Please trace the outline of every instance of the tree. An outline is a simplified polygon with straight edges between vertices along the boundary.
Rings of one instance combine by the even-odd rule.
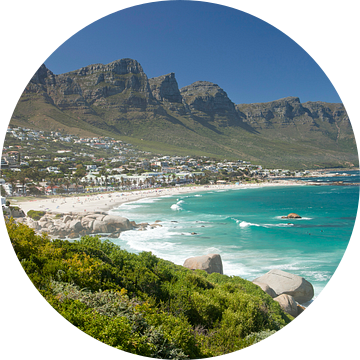
[[[24,173],[22,172],[20,172],[18,176],[18,179],[20,183],[22,186],[22,191],[23,195],[26,195],[25,184],[26,186],[27,179]]]
[[[69,192],[69,188],[71,184],[69,180],[67,179],[65,179],[64,184],[66,188],[68,194]]]
[[[94,189],[95,183],[93,179],[90,184],[91,188],[92,188],[92,192],[94,192]]]
[[[17,180],[16,178],[12,176],[12,178],[11,176],[8,180],[8,182],[11,186],[11,195],[15,195],[13,194],[16,193],[16,188]]]
[[[83,165],[80,164],[75,167],[77,168],[74,174],[74,177],[79,178],[81,178],[85,176],[86,174],[86,170],[83,166]]]
[[[42,193],[42,191],[36,187],[36,186],[32,184],[32,186],[31,184],[28,188],[28,191],[30,195],[35,195],[35,196],[43,194]]]
[[[108,175],[108,171],[107,173],[106,168],[105,170],[104,168],[100,170],[100,173],[101,177],[105,177],[105,190],[107,190],[107,185]]]
[[[4,197],[6,196],[6,192],[3,186],[1,184],[1,189],[0,187],[1,192],[1,196]]]
[[[54,194],[54,189],[56,186],[56,185],[53,179],[52,178],[49,185],[52,193],[53,196]]]

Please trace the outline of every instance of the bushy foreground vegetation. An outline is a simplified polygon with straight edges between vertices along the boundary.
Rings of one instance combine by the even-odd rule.
[[[116,348],[139,355],[157,358],[171,359],[202,358],[224,354],[244,348],[270,335],[288,323],[292,318],[281,310],[279,304],[257,286],[239,277],[230,277],[214,273],[210,275],[203,271],[193,271],[158,258],[150,253],[144,252],[138,255],[127,252],[111,242],[97,237],[86,236],[78,241],[51,240],[45,235],[36,235],[33,230],[22,224],[17,224],[11,220],[6,224],[13,247],[22,266],[35,286],[52,306],[71,323],[94,338]]]

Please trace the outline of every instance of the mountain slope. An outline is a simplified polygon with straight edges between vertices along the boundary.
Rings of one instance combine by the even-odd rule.
[[[174,72],[149,80],[138,61],[130,59],[121,59],[105,65],[95,64],[64,74],[56,75],[42,65],[31,80],[21,97],[11,120],[11,124],[40,129],[52,129],[80,135],[102,135],[125,139],[146,150],[172,154],[204,155],[220,157],[248,159],[270,167],[307,168],[313,167],[358,165],[356,145],[350,122],[343,105],[318,102],[309,102],[302,104],[298,98],[290,97],[267,103],[235,105],[218,85],[200,80],[179,90]]]

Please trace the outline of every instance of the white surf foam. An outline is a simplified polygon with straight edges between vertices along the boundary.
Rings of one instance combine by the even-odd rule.
[[[295,225],[291,223],[281,223],[279,224],[264,224],[263,226],[268,228],[269,227],[290,227]]]
[[[173,210],[176,211],[183,210],[181,206],[180,205],[184,203],[184,200],[181,200],[177,199],[177,203],[175,204],[173,204],[169,207]]]
[[[239,224],[239,225],[241,228],[245,228],[250,226],[254,226],[258,227],[262,225],[247,222],[245,221],[241,221]]]

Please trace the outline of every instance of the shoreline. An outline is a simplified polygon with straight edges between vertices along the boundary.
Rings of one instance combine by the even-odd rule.
[[[43,217],[51,220],[40,226],[50,231],[50,221],[57,227],[57,222],[68,222],[76,219],[78,220],[87,217],[101,221],[105,218],[116,217],[125,219],[133,223],[134,229],[127,228],[120,231],[139,229],[144,230],[141,226],[152,224],[144,222],[137,224],[124,210],[124,216],[111,211],[126,203],[132,203],[140,200],[146,199],[177,196],[193,193],[226,191],[233,190],[240,190],[266,188],[272,193],[271,187],[275,187],[273,191],[280,187],[309,186],[326,186],[329,184],[322,184],[305,182],[297,180],[278,180],[273,182],[219,185],[208,185],[166,188],[156,188],[123,192],[120,191],[96,194],[83,194],[80,196],[74,194],[66,197],[54,197],[50,196],[45,199],[19,201],[15,203],[26,213],[30,210],[42,210],[48,214]],[[99,232],[100,236],[105,236],[109,238],[119,238],[121,234],[117,230],[103,230]],[[77,237],[72,237],[72,233],[62,235],[49,232],[51,238],[73,239],[87,234],[78,231]],[[232,267],[230,265],[228,276],[239,276],[245,279],[252,279],[247,276],[236,274],[231,271]],[[181,265],[172,259],[164,256],[164,254],[157,254],[158,257],[168,260]],[[152,229],[159,225],[153,224],[147,228]],[[62,214],[62,218],[54,217],[57,214]],[[63,230],[58,226],[57,231]],[[69,220],[64,221],[66,216]],[[143,251],[154,251],[144,249]],[[95,234],[99,234],[95,232],[89,235]],[[101,213],[102,219],[99,218]]]
[[[22,201],[11,203],[20,207],[26,214],[30,210],[43,211],[54,214],[65,213],[81,213],[101,211],[109,213],[110,210],[114,209],[123,204],[147,198],[167,196],[173,196],[181,194],[206,191],[230,189],[243,189],[276,186],[307,186],[303,182],[297,181],[284,180],[268,183],[230,185],[208,185],[181,187],[144,189],[125,192],[120,191],[94,194],[69,195],[64,197],[49,197],[45,199]]]

